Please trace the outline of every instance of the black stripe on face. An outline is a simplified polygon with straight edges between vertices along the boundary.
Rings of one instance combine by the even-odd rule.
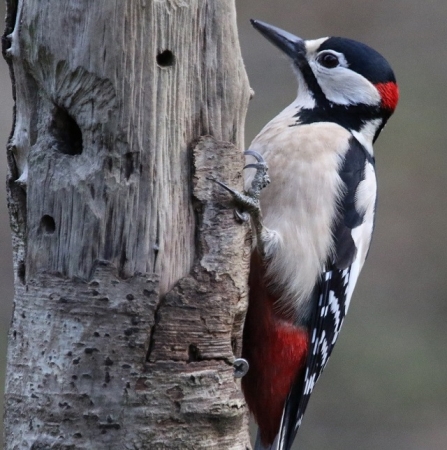
[[[348,105],[341,105],[331,102],[327,99],[320,86],[315,75],[310,66],[305,53],[303,53],[295,55],[294,64],[301,73],[308,88],[315,100],[315,107],[311,109],[304,108],[300,109],[294,117],[297,117],[297,123],[290,126],[305,124],[309,124],[317,122],[331,122],[336,123],[349,130],[359,131],[364,124],[372,120],[385,117],[379,106],[381,105],[373,106],[364,104]]]
[[[333,122],[351,131],[359,131],[367,123],[376,119],[382,119],[374,137],[374,143],[393,111],[384,110],[381,105],[359,104],[340,105],[329,101],[324,94],[314,73],[311,68],[307,59],[307,53],[305,52],[295,55],[294,64],[301,73],[305,82],[315,101],[315,107],[311,109],[302,108],[296,115],[297,123],[290,126],[320,122]],[[363,76],[374,84],[388,82],[395,82],[395,76],[387,61],[375,50],[359,42],[344,38],[332,37],[323,41],[317,51],[333,50],[344,55],[348,64],[349,69]]]
[[[311,124],[317,122],[331,122],[336,123],[349,130],[358,131],[368,122],[375,119],[383,118],[383,113],[378,105],[376,108],[369,105],[360,104],[356,105],[340,105],[329,103],[325,97],[323,101],[317,101],[315,107],[311,109],[301,108],[295,116],[297,119],[297,123],[290,126],[305,124]]]
[[[303,53],[298,54],[294,57],[293,61],[296,68],[300,71],[309,90],[313,95],[315,101],[317,105],[329,105],[329,104],[310,66],[306,56],[306,52],[304,49]]]

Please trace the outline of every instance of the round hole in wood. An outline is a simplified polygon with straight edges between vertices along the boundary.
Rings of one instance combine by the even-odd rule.
[[[175,58],[173,53],[169,50],[164,50],[164,51],[158,54],[157,57],[157,64],[161,67],[169,67],[173,65],[175,61]]]
[[[53,234],[55,231],[55,227],[56,229],[54,218],[49,215],[44,215],[41,220],[40,225],[40,230],[46,234]]]

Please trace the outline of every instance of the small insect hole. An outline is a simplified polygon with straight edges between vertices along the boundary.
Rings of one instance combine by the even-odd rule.
[[[26,268],[25,263],[22,259],[21,261],[19,261],[17,269],[17,275],[21,283],[24,285],[26,280]]]
[[[157,57],[157,64],[161,67],[169,67],[173,65],[175,61],[175,58],[173,54],[170,50],[164,50],[164,51],[158,54]]]
[[[43,233],[48,234],[53,234],[55,231],[55,227],[56,229],[54,218],[48,215],[44,215],[41,220],[40,224],[40,228]]]
[[[190,344],[188,350],[188,362],[193,362],[202,360],[201,359],[201,357],[199,349],[195,344]]]

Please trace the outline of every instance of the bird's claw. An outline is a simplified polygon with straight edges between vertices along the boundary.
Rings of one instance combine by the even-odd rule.
[[[244,153],[244,155],[247,155],[255,157],[255,158],[259,163],[263,163],[266,164],[265,160],[261,154],[253,150],[246,150]]]
[[[257,163],[254,163],[245,165],[244,170],[250,168],[254,168],[258,170],[263,170],[267,171],[268,169],[267,163],[261,154],[253,150],[248,150],[244,152],[244,155],[248,156],[252,156],[256,159]]]
[[[243,169],[255,168],[256,172],[249,190],[247,194],[251,196],[259,199],[260,192],[270,183],[270,179],[267,172],[268,171],[268,167],[266,162],[262,155],[257,152],[253,150],[246,150],[243,155],[252,156],[256,159],[256,163],[247,164]]]
[[[216,183],[232,194],[233,196],[237,194],[239,194],[239,192],[231,188],[225,184],[221,182],[218,180],[212,178],[208,178],[212,181]]]
[[[250,216],[247,212],[243,211],[239,211],[236,207],[236,209],[234,209],[234,216],[237,221],[241,223],[244,223],[249,221],[250,220]]]
[[[253,164],[247,164],[243,169],[252,168],[256,169],[256,172],[254,176],[249,190],[243,193],[237,191],[217,180],[211,179],[231,194],[238,208],[235,209],[234,214],[236,220],[240,222],[247,222],[251,216],[256,222],[259,222],[259,227],[261,227],[261,213],[259,200],[261,191],[269,184],[270,180],[267,173],[268,169],[267,163],[261,154],[253,150],[246,150],[243,155],[252,156],[258,161]]]
[[[250,168],[260,169],[264,169],[264,164],[254,163],[252,164],[248,164],[244,166],[244,170]]]

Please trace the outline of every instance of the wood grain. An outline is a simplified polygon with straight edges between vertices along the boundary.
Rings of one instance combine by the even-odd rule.
[[[8,146],[8,196],[13,236],[15,283],[14,313],[9,338],[5,418],[6,448],[63,449],[244,449],[249,447],[246,407],[232,372],[233,357],[240,352],[241,329],[245,311],[249,246],[247,226],[235,223],[228,197],[210,178],[222,180],[242,190],[243,126],[250,90],[238,47],[234,0],[133,0],[92,2],[85,0],[9,0],[3,51],[11,69],[15,102],[14,128]]]

